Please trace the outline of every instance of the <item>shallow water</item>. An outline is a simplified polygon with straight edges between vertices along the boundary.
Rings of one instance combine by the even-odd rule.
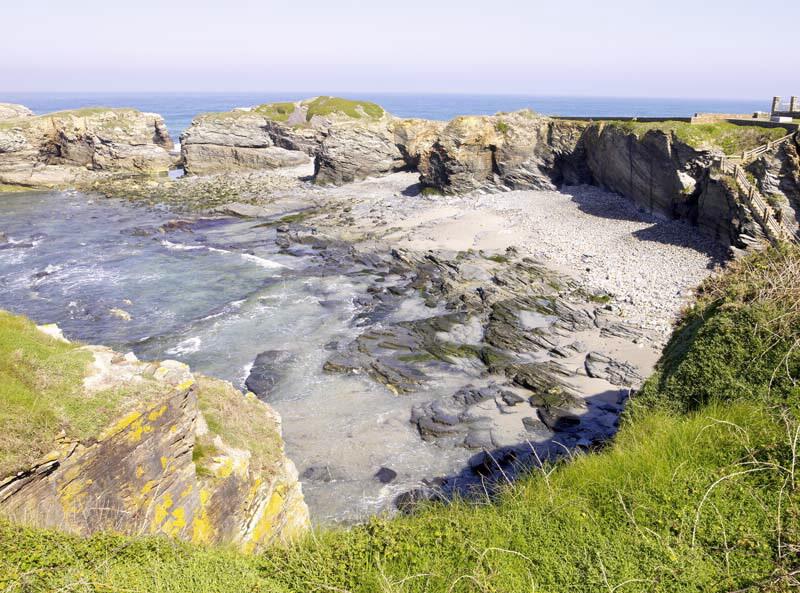
[[[267,350],[287,351],[291,356],[269,401],[282,415],[287,452],[304,477],[304,491],[315,522],[353,521],[390,507],[396,495],[419,485],[422,479],[456,473],[471,455],[468,451],[447,451],[421,441],[409,422],[412,404],[452,392],[456,384],[445,374],[419,394],[399,398],[364,376],[323,374],[322,367],[331,350],[354,339],[359,331],[354,301],[375,279],[359,270],[333,269],[307,248],[289,255],[279,253],[272,227],[235,219],[200,220],[165,231],[160,227],[174,216],[166,211],[70,192],[2,195],[0,206],[0,229],[10,240],[0,246],[0,306],[43,323],[58,323],[69,338],[135,352],[142,359],[174,358],[190,364],[194,370],[229,380],[241,388],[256,355]],[[386,322],[414,318],[432,312],[413,298],[387,314]],[[385,465],[399,474],[390,485],[383,485],[373,475]]]

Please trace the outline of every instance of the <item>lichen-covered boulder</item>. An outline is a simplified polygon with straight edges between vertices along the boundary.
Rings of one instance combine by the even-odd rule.
[[[168,153],[174,146],[161,116],[129,109],[92,108],[35,116],[28,114],[0,121],[0,184],[36,187],[49,187],[69,185],[90,177],[90,173],[117,173],[148,174],[166,172],[172,165],[174,158]]]
[[[64,427],[52,443],[30,443],[49,452],[27,466],[19,458],[15,472],[0,477],[0,514],[14,521],[86,535],[107,530],[131,534],[162,534],[198,543],[233,544],[249,552],[274,543],[289,542],[307,530],[309,519],[294,465],[284,455],[278,414],[251,394],[246,396],[225,382],[192,374],[187,366],[174,360],[154,363],[139,362],[132,354],[123,356],[105,347],[71,345],[64,356],[85,356],[88,363],[82,386],[84,407],[94,402],[107,402],[102,413],[114,419],[89,436],[78,434],[77,428],[86,418],[65,402],[51,401],[52,415]],[[49,328],[36,347],[46,351],[62,339]],[[5,467],[16,458],[13,451],[0,451]]]

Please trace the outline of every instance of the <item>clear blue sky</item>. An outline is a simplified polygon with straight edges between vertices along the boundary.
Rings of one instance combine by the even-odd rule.
[[[514,93],[575,95],[763,98],[776,94],[800,94],[799,42],[800,0],[701,0],[403,0],[399,1],[307,0],[4,0],[0,13],[0,91],[310,91],[321,88],[346,91]]]

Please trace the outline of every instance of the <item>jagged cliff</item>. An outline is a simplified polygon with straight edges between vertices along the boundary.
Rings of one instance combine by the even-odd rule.
[[[278,415],[251,394],[246,397],[225,382],[192,374],[187,366],[175,361],[140,362],[131,354],[123,355],[104,347],[67,344],[53,325],[36,330],[30,322],[0,312],[4,343],[0,356],[5,386],[1,393],[10,415],[0,417],[5,436],[0,442],[0,515],[25,524],[60,529],[84,535],[106,530],[132,534],[162,534],[195,542],[234,544],[248,552],[273,543],[290,541],[305,531],[310,521],[294,465],[284,456]],[[56,384],[74,366],[79,383],[58,385],[55,396],[37,383],[37,376]],[[30,387],[45,390],[28,401],[24,396]],[[28,428],[14,423],[19,416],[30,419]],[[48,419],[46,424],[38,425],[41,416]],[[41,398],[48,399],[42,410]]]
[[[91,108],[34,116],[23,106],[1,104],[0,109],[0,184],[28,187],[58,187],[76,184],[95,173],[155,173],[167,171],[174,161],[169,152],[174,146],[161,116],[129,109]]]

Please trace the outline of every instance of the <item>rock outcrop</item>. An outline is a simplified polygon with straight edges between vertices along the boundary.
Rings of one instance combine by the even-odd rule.
[[[301,101],[267,104],[221,113],[199,115],[181,137],[182,155],[186,171],[192,175],[231,170],[276,168],[301,164],[321,154],[317,161],[317,179],[323,183],[340,183],[391,170],[390,162],[402,159],[392,143],[388,124],[392,119],[382,108],[372,103],[329,97],[317,97]]]
[[[90,108],[74,111],[67,111],[38,116],[18,111],[18,116],[0,121],[0,184],[34,187],[56,187],[74,184],[91,177],[91,173],[118,173],[147,174],[165,172],[171,167],[173,159],[168,152],[174,147],[161,116],[129,109]]]
[[[470,116],[458,117],[447,124],[423,156],[419,166],[422,184],[446,193],[463,193],[480,189],[490,189],[502,187],[513,189],[552,189],[562,182],[577,183],[588,179],[581,161],[579,144],[586,124],[541,117],[530,111],[523,111],[492,116]]]
[[[390,121],[386,119],[367,123],[357,122],[343,122],[330,127],[315,156],[315,182],[322,184],[341,184],[373,176],[380,175],[404,169],[406,165],[403,155],[396,144]]]
[[[800,231],[800,136],[796,133],[793,141],[785,143],[761,156],[747,167],[748,172],[754,177],[759,190],[770,202],[776,213],[790,230]]]
[[[0,103],[0,121],[31,117],[35,115],[30,109],[22,105],[6,103]]]
[[[612,123],[599,123],[589,126],[584,136],[586,161],[594,183],[625,196],[651,211],[672,217],[687,218],[694,205],[698,181],[715,158],[722,155],[722,151],[702,150],[696,149],[678,140],[674,134],[655,129],[640,134],[622,124]]]
[[[207,114],[195,118],[191,126],[181,137],[181,148],[185,171],[190,174],[206,174],[224,171],[270,169],[289,166],[295,166],[308,162],[308,156],[303,152],[288,149],[275,145],[270,131],[272,127],[269,118],[256,112],[248,111],[234,111],[229,113]]]
[[[108,393],[119,417],[91,438],[74,438],[67,424],[49,453],[33,465],[0,480],[0,514],[14,521],[87,535],[99,531],[115,531],[130,534],[160,534],[200,543],[233,544],[248,552],[277,542],[287,542],[307,530],[309,519],[294,465],[284,456],[278,415],[250,393],[247,397],[227,383],[192,374],[186,365],[178,362],[144,363],[131,354],[123,356],[105,347],[75,346],[76,350],[90,354],[91,364],[82,386],[86,394]],[[49,329],[55,341],[61,335]]]

